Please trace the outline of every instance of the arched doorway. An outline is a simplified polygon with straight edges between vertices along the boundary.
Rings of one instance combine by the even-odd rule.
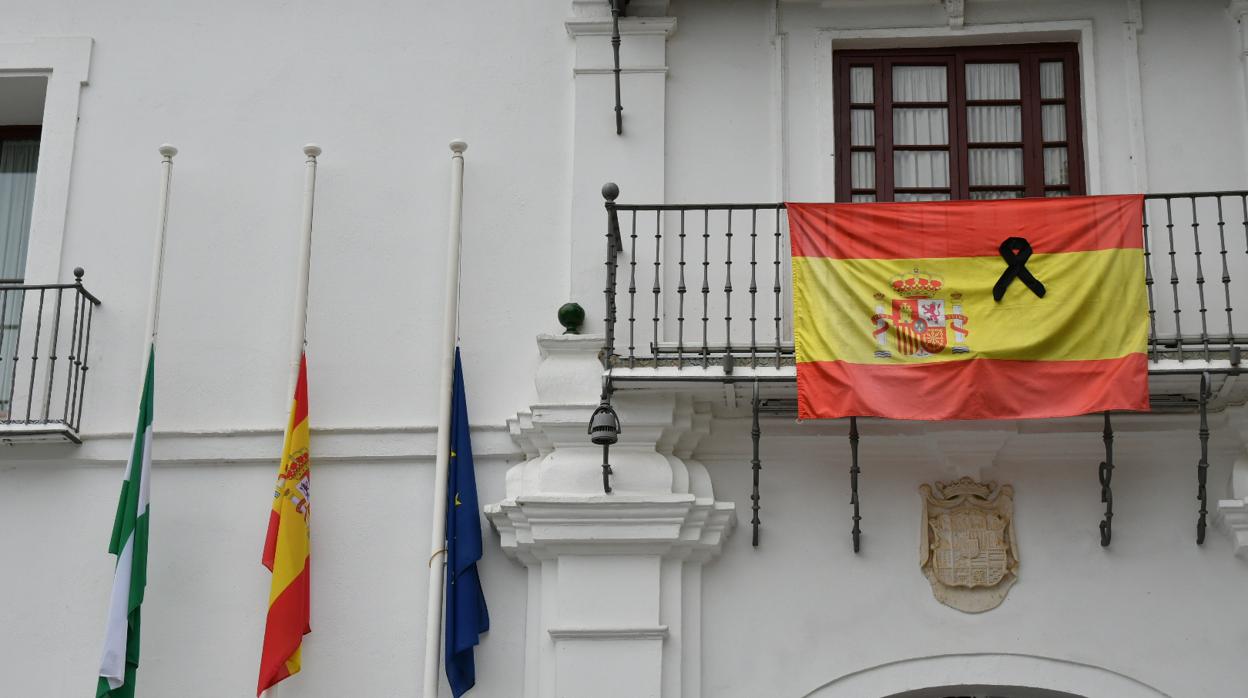
[[[806,698],[1077,698],[1111,696],[1118,698],[1167,698],[1167,694],[1129,676],[1104,668],[1072,661],[1031,655],[981,653],[977,654],[955,654],[906,659],[852,672],[826,683],[807,694]]]
[[[958,685],[921,689],[894,694],[886,698],[1088,698],[1088,697],[1066,692],[1017,686]]]

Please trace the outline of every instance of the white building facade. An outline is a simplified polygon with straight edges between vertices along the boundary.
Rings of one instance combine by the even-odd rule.
[[[302,672],[279,685],[273,696],[410,696],[420,694],[433,489],[451,137],[467,140],[460,333],[486,546],[480,569],[492,623],[477,652],[477,697],[1124,697],[1244,695],[1248,681],[1248,390],[1237,374],[1248,320],[1248,3],[1220,0],[825,0],[635,0],[619,6],[618,30],[607,0],[506,3],[93,3],[0,2],[0,412],[0,546],[0,660],[7,696],[78,696],[94,684],[113,568],[107,542],[136,414],[161,142],[177,144],[157,350],[150,553],[138,693],[145,696],[251,696],[256,680],[270,577],[259,561],[286,414],[304,143],[320,143],[308,324],[312,471],[312,633],[304,639]],[[1152,413],[1112,415],[1112,540],[1102,546],[1104,417],[1014,422],[858,422],[855,490],[849,421],[796,422],[787,231],[780,202],[1048,196],[1147,193]],[[969,614],[939,602],[919,565],[923,486],[963,479],[1012,487],[1018,579],[997,608]],[[606,378],[621,427],[604,493],[602,449],[586,433]],[[570,300],[587,309],[581,334],[563,334],[555,310]],[[1202,445],[1207,453],[1205,504],[1197,497]],[[1196,543],[1202,505],[1209,533]]]

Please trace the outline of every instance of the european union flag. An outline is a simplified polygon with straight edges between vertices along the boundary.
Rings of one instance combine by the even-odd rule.
[[[474,648],[479,642],[479,635],[489,629],[488,612],[476,565],[482,556],[482,536],[463,375],[459,352],[456,348],[452,402],[449,477],[447,492],[446,537],[447,554],[445,608],[445,671],[454,696],[458,698],[475,686]]]

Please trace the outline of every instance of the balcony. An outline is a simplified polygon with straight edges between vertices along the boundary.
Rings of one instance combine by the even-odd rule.
[[[63,441],[78,443],[89,364],[90,334],[94,310],[101,302],[82,285],[83,269],[77,268],[74,283],[0,285],[0,442]]]
[[[615,201],[618,190],[612,184],[605,188],[607,219],[606,301],[604,362],[614,389],[640,383],[760,383],[772,409],[784,413],[795,392],[791,270],[785,204],[626,204]],[[1233,377],[1240,372],[1240,349],[1248,340],[1248,307],[1235,308],[1235,299],[1248,299],[1248,191],[1146,194],[1143,222],[1150,329],[1148,347],[1152,407],[1162,410],[1195,410],[1201,401],[1200,384],[1205,381],[1211,408],[1243,398],[1245,391],[1235,389]]]

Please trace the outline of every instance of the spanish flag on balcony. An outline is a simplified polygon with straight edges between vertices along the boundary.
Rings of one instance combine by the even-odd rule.
[[[1148,410],[1147,361],[1148,310],[1144,269],[1141,195],[1017,200],[858,204],[787,204],[793,258],[794,318],[800,419],[864,416],[920,420],[1050,418],[1110,410]]]
[[[272,572],[271,590],[262,651],[257,696],[280,681],[300,671],[302,637],[310,631],[309,557],[310,473],[307,370],[306,357],[302,355],[273,498],[273,502],[261,563]]]

